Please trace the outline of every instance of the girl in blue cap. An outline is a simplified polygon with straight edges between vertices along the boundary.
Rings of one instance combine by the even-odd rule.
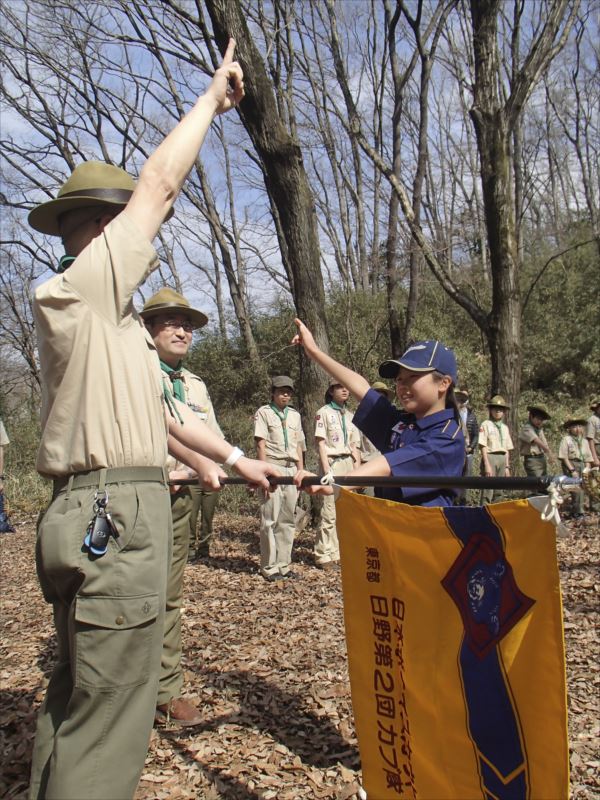
[[[359,403],[353,422],[371,441],[382,454],[350,472],[348,476],[428,476],[433,475],[462,476],[465,457],[465,444],[454,396],[454,387],[458,381],[455,353],[437,340],[420,341],[408,348],[399,360],[389,359],[379,366],[380,377],[395,380],[397,398],[404,410],[399,410],[384,396],[376,392],[362,376],[336,361],[318,348],[310,331],[300,320],[295,319],[298,331],[292,342],[302,346],[308,356],[348,389]],[[377,497],[420,506],[452,506],[456,492],[451,489],[435,489],[420,487],[376,487]],[[333,493],[332,487],[308,487],[309,493]],[[307,472],[296,475],[298,486]]]

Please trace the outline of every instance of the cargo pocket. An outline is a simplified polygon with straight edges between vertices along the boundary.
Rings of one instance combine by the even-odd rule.
[[[159,611],[159,595],[155,593],[137,596],[119,597],[93,597],[80,596],[76,598],[75,607],[74,641],[75,685],[79,688],[108,689],[121,688],[139,685],[147,681],[149,677],[153,655],[158,659],[155,637],[162,639],[162,631],[156,631],[156,622]]]

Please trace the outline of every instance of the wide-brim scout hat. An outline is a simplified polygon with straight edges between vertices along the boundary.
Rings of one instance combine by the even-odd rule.
[[[541,404],[527,406],[527,409],[531,414],[536,415],[541,417],[545,420],[550,420],[551,416],[548,411],[545,405]]]
[[[593,410],[597,409],[600,404],[600,399],[595,399],[591,401],[590,405],[590,409]]]
[[[183,296],[170,288],[164,287],[147,300],[139,315],[146,321],[157,315],[167,315],[171,313],[181,314],[189,318],[195,328],[200,328],[207,324],[208,320],[207,316],[202,312],[191,307],[189,301]]]
[[[294,390],[294,385],[293,381],[289,376],[283,375],[279,375],[273,377],[271,381],[271,388],[289,388]]]
[[[437,340],[418,341],[409,347],[399,359],[391,359],[383,362],[379,367],[379,375],[386,379],[396,379],[401,366],[413,372],[430,372],[437,371],[452,378],[453,383],[457,384],[457,364],[454,352]]]
[[[510,405],[507,404],[504,399],[501,395],[495,395],[489,400],[487,404],[486,404],[488,408],[497,408],[506,409],[506,410],[510,409]]]
[[[466,389],[462,388],[456,388],[454,394],[457,401],[464,403],[468,401],[470,397],[469,393]]]
[[[380,381],[376,381],[371,384],[371,388],[378,392],[383,393],[389,398],[393,394],[393,390],[389,388],[386,384]]]
[[[129,202],[136,185],[130,175],[119,167],[99,161],[87,161],[77,166],[68,179],[60,188],[56,198],[39,205],[32,210],[28,217],[29,224],[36,230],[49,235],[60,236],[59,217],[70,210],[103,205],[115,210],[123,207]],[[173,213],[172,207],[166,218],[170,218]]]
[[[563,424],[563,428],[567,429],[572,426],[576,425],[580,425],[585,426],[587,422],[586,418],[582,416],[580,417],[575,416],[570,418],[567,418]]]

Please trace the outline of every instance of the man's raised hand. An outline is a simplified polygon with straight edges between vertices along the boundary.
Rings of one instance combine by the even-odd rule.
[[[206,95],[212,98],[215,104],[215,114],[226,113],[240,103],[244,96],[244,78],[242,69],[239,63],[233,59],[236,43],[234,39],[230,38],[221,66],[216,70]]]

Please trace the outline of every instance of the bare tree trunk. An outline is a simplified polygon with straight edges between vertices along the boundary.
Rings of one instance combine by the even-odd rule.
[[[246,98],[239,109],[241,118],[261,161],[267,192],[277,210],[282,231],[286,241],[286,248],[283,254],[293,278],[293,298],[298,314],[312,330],[319,345],[328,350],[328,335],[324,316],[325,296],[320,264],[320,253],[314,204],[299,145],[287,131],[279,115],[271,81],[268,76],[262,59],[247,28],[245,17],[238,0],[207,0],[206,4],[213,26],[216,39],[223,52],[230,35],[237,39],[236,57],[244,69],[246,76]],[[301,354],[301,402],[304,422],[308,431],[312,426],[315,412],[321,403],[324,380],[323,372]]]

